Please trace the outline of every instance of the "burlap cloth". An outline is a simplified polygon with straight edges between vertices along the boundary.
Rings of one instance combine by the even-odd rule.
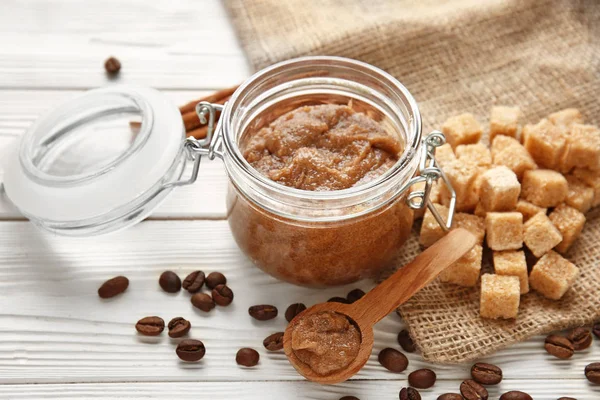
[[[224,0],[253,68],[259,69],[275,62],[302,55],[336,55],[358,59],[375,65],[393,74],[410,90],[420,104],[425,131],[438,128],[447,117],[469,110],[485,123],[492,104],[519,105],[523,110],[527,121],[535,122],[549,113],[567,107],[579,107],[588,123],[598,124],[600,109],[600,1],[478,0]],[[585,232],[567,256],[581,269],[581,276],[561,301],[549,301],[532,292],[522,297],[519,317],[514,321],[492,321],[479,318],[479,290],[433,282],[399,310],[425,359],[433,362],[452,363],[475,359],[536,334],[589,323],[600,317],[600,242],[600,211],[589,213]],[[411,259],[420,251],[415,234],[407,244],[402,264]],[[484,269],[490,268],[487,258]]]

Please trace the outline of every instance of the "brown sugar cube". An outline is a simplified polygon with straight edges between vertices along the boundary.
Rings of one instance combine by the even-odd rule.
[[[448,164],[456,160],[457,158],[450,144],[446,143],[445,144],[437,148],[436,147],[435,158],[439,166],[443,167]]]
[[[456,191],[457,203],[462,206],[456,207],[462,210],[465,209],[462,205],[472,203],[472,209],[474,209],[478,199],[472,199],[476,192],[473,186],[479,173],[479,168],[473,164],[467,163],[458,159],[449,163],[443,167],[443,171],[450,182],[455,192]],[[450,193],[446,185],[441,185],[440,192],[443,204],[448,204],[450,197]]]
[[[493,139],[491,150],[492,157],[494,165],[504,165],[513,171],[520,180],[526,170],[536,169],[537,165],[527,150],[515,138],[500,135]]]
[[[525,253],[522,251],[503,251],[499,252],[493,252],[493,260],[495,273],[498,275],[515,276],[519,278],[520,286],[520,294],[525,294],[529,292],[528,271]]]
[[[492,156],[489,148],[481,143],[475,143],[477,144],[460,145],[456,147],[456,155],[459,159],[469,163],[472,163],[480,167],[490,167],[492,163]]]
[[[474,215],[485,218],[487,211],[483,206],[481,203],[478,203],[474,211]]]
[[[509,211],[515,209],[521,190],[521,185],[518,180],[516,174],[508,168],[504,166],[498,166],[485,171],[482,175],[479,191],[480,201],[483,207],[489,211]]]
[[[460,212],[455,214],[454,218],[453,225],[459,228],[464,228],[475,236],[478,241],[478,243],[483,244],[485,233],[485,219],[481,217],[474,215]]]
[[[440,239],[446,234],[435,218],[428,208],[423,218],[420,234],[419,240],[420,244],[426,247],[430,246]],[[446,220],[449,212],[448,208],[442,205],[438,204],[434,204],[434,206],[443,218]]]
[[[600,169],[600,130],[595,126],[576,123],[572,125],[567,141],[566,150],[562,160],[561,170],[566,173],[575,167],[580,168],[586,168],[592,170],[596,170]]]
[[[583,124],[583,118],[581,114],[578,109],[572,108],[568,108],[563,110],[553,113],[548,116],[549,121],[558,127],[562,129],[567,130],[575,123]]]
[[[573,170],[573,175],[590,187],[594,190],[594,199],[592,203],[592,207],[600,206],[600,172],[596,171],[592,171],[585,169],[577,169],[577,168]]]
[[[523,216],[525,222],[538,213],[547,214],[547,208],[539,207],[523,199],[519,199],[516,206],[516,211],[520,212]]]
[[[529,279],[530,287],[546,297],[555,300],[560,299],[574,283],[579,273],[579,269],[573,264],[554,251],[550,251],[543,256],[534,266],[530,274]]]
[[[544,169],[525,171],[523,178],[521,190],[521,196],[526,200],[540,207],[554,207],[564,202],[568,194],[568,185],[567,181],[563,175],[555,171]]]
[[[482,133],[482,127],[472,114],[467,113],[452,117],[446,120],[442,127],[442,131],[444,134],[448,143],[455,149],[459,145],[476,143],[480,140]]]
[[[574,175],[566,175],[565,178],[567,179],[569,190],[565,203],[583,213],[586,213],[592,206],[594,199],[594,190]]]
[[[449,267],[442,271],[439,276],[441,282],[450,283],[466,287],[472,287],[476,285],[479,278],[482,262],[482,253],[483,249],[481,245],[475,245],[470,251]]]
[[[497,319],[501,318],[508,319],[517,317],[520,301],[520,282],[518,277],[514,276],[507,276],[492,274],[483,274],[481,280],[480,316],[486,318]]]
[[[542,119],[537,125],[526,125],[523,130],[523,145],[535,161],[540,167],[554,169],[558,168],[566,145],[567,133],[563,131],[546,119]]]
[[[488,212],[485,217],[486,235],[488,247],[495,251],[508,250],[516,250],[521,248],[523,244],[523,215],[517,212]]]
[[[498,135],[503,135],[516,138],[519,125],[519,120],[521,116],[521,111],[519,107],[499,106],[495,106],[491,108],[490,123],[490,143]]]
[[[532,217],[524,224],[523,231],[523,239],[525,244],[535,256],[539,258],[552,249],[561,242],[563,238],[560,232],[553,224],[546,214],[542,213],[539,213]]]
[[[549,216],[549,219],[560,232],[562,236],[562,241],[556,246],[556,250],[561,253],[565,254],[581,233],[584,227],[586,220],[585,215],[576,209],[564,204],[561,204],[552,211]]]

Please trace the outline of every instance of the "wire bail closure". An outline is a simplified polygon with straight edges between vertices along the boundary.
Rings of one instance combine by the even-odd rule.
[[[184,145],[184,163],[183,172],[188,161],[194,161],[191,174],[189,178],[167,183],[163,185],[163,189],[188,185],[194,183],[197,179],[202,156],[206,156],[211,160],[217,157],[223,158],[222,147],[221,126],[222,120],[218,121],[215,128],[216,113],[223,111],[225,105],[215,104],[207,102],[200,102],[195,106],[195,111],[199,119],[202,124],[207,124],[207,134],[205,138],[199,140],[191,136],[186,138]]]
[[[420,210],[427,206],[438,223],[445,232],[449,231],[452,226],[456,204],[456,193],[447,177],[435,159],[436,148],[446,143],[445,137],[441,131],[433,131],[423,139],[422,153],[420,159],[419,172],[419,176],[414,177],[407,185],[412,186],[418,183],[425,182],[425,188],[422,190],[417,190],[410,192],[406,200],[408,206],[414,210]],[[430,200],[430,193],[434,183],[440,178],[441,177],[450,194],[449,212],[446,222]]]

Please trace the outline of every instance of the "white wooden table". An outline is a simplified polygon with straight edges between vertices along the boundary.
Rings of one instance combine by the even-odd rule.
[[[346,292],[355,286],[326,290],[310,290],[278,282],[253,267],[238,250],[228,230],[225,212],[226,177],[219,161],[203,163],[199,183],[176,191],[147,221],[118,234],[89,239],[70,239],[41,233],[19,215],[4,198],[0,203],[0,399],[68,398],[73,399],[121,398],[337,399],[343,395],[355,395],[363,399],[397,399],[400,388],[407,385],[407,373],[391,374],[378,365],[375,354],[384,347],[397,347],[396,336],[403,323],[393,314],[376,326],[374,355],[364,369],[348,383],[327,387],[305,382],[288,364],[283,354],[265,352],[261,340],[272,332],[284,330],[284,316],[265,323],[252,322],[246,313],[248,305],[271,302],[283,312],[289,303],[301,301],[309,305]],[[45,0],[3,0],[0,4],[0,153],[44,111],[84,90],[117,82],[142,84],[163,90],[179,104],[211,91],[241,82],[250,72],[224,9],[218,0],[109,0],[95,1]],[[569,395],[578,399],[600,399],[600,389],[591,385],[582,377],[585,364],[600,360],[600,340],[568,361],[554,360],[543,351],[543,338],[537,338],[500,352],[488,360],[504,368],[505,379],[500,386],[490,388],[490,400],[506,391],[519,389],[530,393],[536,399],[553,399]],[[183,276],[195,269],[225,272],[236,297],[232,306],[204,314],[192,309],[188,294],[167,295],[158,288],[158,275],[168,268]],[[177,360],[172,342],[166,334],[152,341],[135,335],[134,322],[146,315],[158,315],[167,320],[178,315],[189,319],[193,325],[191,336],[203,340],[208,352],[202,362],[188,365]],[[434,389],[421,391],[424,399],[430,400],[447,391],[457,392],[460,382],[468,377],[470,365],[434,367],[439,377]],[[132,284],[124,296],[102,302],[95,292],[103,280],[121,274],[128,276]],[[258,367],[244,370],[234,363],[236,350],[245,346],[257,348],[262,358]],[[103,62],[110,55],[116,55],[124,65],[118,81],[109,81],[104,74]],[[408,372],[427,366],[417,354],[411,354]],[[368,290],[370,281],[356,285]]]

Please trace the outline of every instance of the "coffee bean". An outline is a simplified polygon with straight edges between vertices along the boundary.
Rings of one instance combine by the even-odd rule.
[[[293,318],[299,314],[307,308],[303,303],[295,303],[293,304],[292,304],[286,309],[285,314],[285,319],[289,322],[291,322]]]
[[[594,324],[593,328],[592,332],[593,330],[594,335],[598,338],[600,338],[600,322],[599,322],[595,324]]]
[[[408,381],[411,386],[421,389],[426,389],[431,387],[435,384],[436,380],[436,376],[435,372],[430,369],[421,369],[411,372],[408,376]]]
[[[192,339],[186,339],[181,341],[178,345],[176,349],[176,353],[181,360],[189,362],[195,362],[200,360],[204,357],[205,353],[205,346],[201,341]]]
[[[278,315],[278,311],[276,307],[271,305],[256,305],[250,307],[248,311],[250,316],[260,321],[264,321],[274,319]]]
[[[205,275],[203,271],[198,270],[192,272],[185,278],[183,282],[182,287],[190,293],[196,293],[201,289],[205,282]]]
[[[150,316],[141,319],[137,322],[135,327],[138,332],[143,335],[148,336],[156,336],[162,333],[165,327],[165,324],[163,319],[159,317],[155,316]]]
[[[585,367],[585,375],[588,380],[589,381],[595,384],[600,384],[600,362],[596,362],[590,364]]]
[[[408,331],[406,330],[401,330],[398,335],[397,340],[399,344],[405,352],[412,353],[416,351],[416,347]]]
[[[503,374],[501,369],[495,365],[483,363],[477,363],[472,366],[471,371],[471,375],[474,380],[479,383],[485,385],[496,385],[502,381]]]
[[[531,396],[529,394],[519,391],[510,391],[505,393],[501,396],[499,400],[533,400]]]
[[[263,340],[263,344],[266,349],[270,351],[278,351],[282,349],[283,349],[283,342],[284,332],[279,332],[272,334],[267,337]]]
[[[242,348],[237,352],[236,357],[236,363],[243,366],[248,367],[252,367],[257,365],[260,357],[258,352],[251,348]]]
[[[116,58],[114,57],[110,57],[105,61],[104,65],[105,69],[108,74],[113,75],[117,74],[120,70],[121,69],[121,65],[120,61]]]
[[[222,273],[218,272],[212,272],[205,278],[205,283],[208,288],[212,290],[213,289],[217,286],[221,284],[225,284],[227,283],[227,279],[226,278]]]
[[[336,296],[327,300],[327,302],[334,302],[346,304],[350,304],[350,302],[345,298],[337,296]]]
[[[421,397],[419,392],[415,389],[411,387],[403,387],[400,391],[399,396],[400,400],[421,400]]]
[[[212,310],[215,306],[215,303],[211,296],[205,293],[195,293],[191,298],[191,303],[197,308],[203,311],[208,312]]]
[[[590,330],[582,327],[578,327],[569,332],[567,337],[572,343],[575,350],[578,351],[586,349],[592,344],[592,335]]]
[[[379,353],[378,358],[379,363],[389,371],[398,373],[404,371],[407,367],[409,362],[405,355],[398,351],[392,348],[385,348]]]
[[[473,380],[466,380],[461,383],[460,387],[460,391],[465,400],[488,400],[488,393],[486,389],[480,384]]]
[[[172,338],[178,338],[183,336],[187,334],[191,327],[191,323],[185,319],[181,317],[174,317],[168,324],[168,335]]]
[[[350,291],[346,296],[349,303],[353,303],[362,298],[365,294],[366,293],[362,290],[357,288]]]
[[[212,297],[217,305],[221,306],[225,306],[230,305],[234,297],[232,290],[228,286],[224,284],[220,284],[215,287],[212,291]]]
[[[181,281],[178,275],[171,271],[166,271],[161,274],[159,280],[159,284],[164,291],[170,293],[174,293],[178,292],[181,288]]]
[[[102,284],[98,290],[98,296],[105,299],[113,297],[124,292],[128,288],[129,282],[128,278],[124,276],[118,276],[108,280]]]
[[[570,397],[562,397],[558,399],[556,400],[577,400],[577,399]]]
[[[354,396],[344,396],[339,399],[340,400],[360,400],[360,399]]]
[[[441,395],[436,399],[439,400],[463,400],[463,396],[460,394],[450,393],[446,393]]]
[[[545,340],[545,348],[548,353],[560,359],[567,359],[571,357],[574,353],[574,349],[573,345],[569,339],[556,335],[549,335]]]

